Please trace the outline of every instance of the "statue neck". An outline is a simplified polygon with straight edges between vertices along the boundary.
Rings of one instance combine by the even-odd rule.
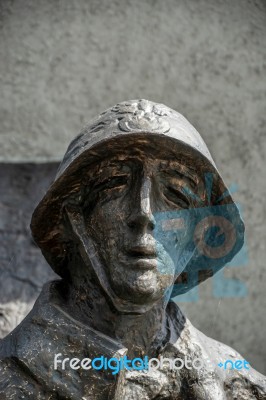
[[[100,288],[90,283],[90,287],[86,286],[86,290],[81,286],[77,287],[69,284],[67,290],[67,295],[62,303],[63,310],[72,316],[71,317],[91,327],[120,342],[124,347],[128,348],[128,355],[130,358],[148,356],[155,356],[161,346],[167,338],[167,318],[165,309],[162,301],[155,304],[146,312],[142,314],[129,314],[121,313],[114,308],[110,301]],[[66,293],[65,283],[62,293]]]

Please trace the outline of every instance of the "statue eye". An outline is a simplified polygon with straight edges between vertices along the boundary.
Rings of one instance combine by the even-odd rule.
[[[127,185],[128,179],[128,175],[115,175],[117,176],[112,176],[95,185],[94,189],[98,191],[104,190],[117,189],[121,189]]]
[[[188,199],[187,198],[181,191],[181,189],[177,189],[171,186],[167,186],[164,191],[164,195],[167,199],[169,201],[177,206],[181,207],[181,208],[185,209],[189,208],[190,204]]]

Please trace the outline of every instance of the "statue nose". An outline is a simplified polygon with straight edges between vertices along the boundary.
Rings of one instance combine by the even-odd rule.
[[[153,215],[152,214],[150,215],[138,213],[138,214],[133,215],[129,218],[127,222],[128,226],[132,229],[143,229],[147,228],[149,230],[154,230],[155,226],[155,219]]]
[[[144,178],[141,184],[141,186],[138,194],[137,199],[132,199],[133,203],[132,212],[127,221],[128,226],[132,229],[145,229],[154,230],[156,223],[154,216],[151,209],[151,182],[149,178]]]

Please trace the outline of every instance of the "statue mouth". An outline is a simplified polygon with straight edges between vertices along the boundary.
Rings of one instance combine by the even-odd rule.
[[[132,257],[139,258],[145,258],[150,259],[157,258],[158,254],[155,246],[148,244],[144,244],[146,245],[139,245],[132,247],[127,250],[127,254]]]
[[[151,259],[149,258],[137,258],[131,261],[130,259],[130,266],[134,268],[145,270],[153,270],[157,269],[157,267],[158,263],[156,258]]]
[[[155,247],[151,245],[141,245],[132,247],[128,250],[127,251],[127,255],[129,256],[130,262],[130,266],[140,269],[148,270],[155,269],[157,268],[158,262],[157,252]]]

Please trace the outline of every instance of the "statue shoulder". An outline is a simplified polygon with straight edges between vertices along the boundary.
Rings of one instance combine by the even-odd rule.
[[[30,400],[34,400],[38,398],[45,398],[45,393],[42,393],[42,397],[40,397],[41,393],[41,388],[37,386],[35,373],[29,368],[29,364],[25,362],[26,359],[30,360],[31,354],[31,349],[34,348],[33,342],[34,340],[34,335],[28,336],[27,332],[29,324],[29,314],[13,331],[0,341],[0,399],[5,400],[21,398],[26,398]],[[36,354],[36,359],[39,359]],[[26,334],[23,336],[23,332]]]
[[[209,360],[214,364],[215,371],[223,382],[224,387],[226,392],[229,392],[233,398],[239,398],[233,396],[240,396],[240,392],[246,395],[246,398],[253,399],[266,400],[266,377],[257,371],[251,366],[249,361],[244,358],[239,352],[227,345],[211,338],[201,332],[194,327],[193,328],[196,332],[202,345],[209,356]]]
[[[251,399],[266,400],[266,378],[252,367],[248,361],[239,353],[234,349],[229,346],[209,337],[192,325],[192,324],[184,315],[176,304],[172,303],[168,307],[171,323],[171,336],[170,341],[176,350],[176,354],[183,356],[192,354],[194,358],[202,359],[203,367],[201,374],[205,371],[212,381],[214,378],[223,387],[225,392],[228,393],[228,398],[244,398]]]

